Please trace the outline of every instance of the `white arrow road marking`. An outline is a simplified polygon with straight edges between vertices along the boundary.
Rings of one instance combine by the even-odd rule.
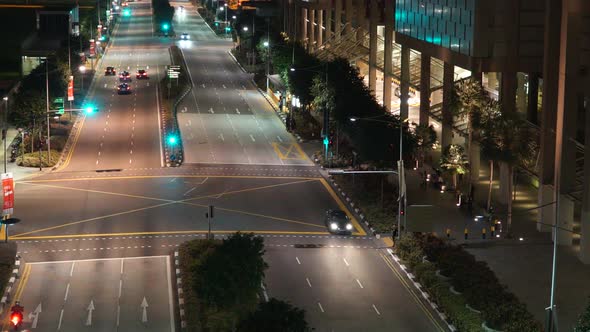
[[[250,135],[249,135],[252,141],[255,142],[255,139],[251,133]]]
[[[86,310],[88,311],[88,314],[85,326],[91,326],[92,324],[92,313],[95,309],[93,302],[93,300],[91,300]]]
[[[145,297],[144,297],[142,302],[140,306],[141,306],[142,310],[142,323],[147,323],[148,319],[147,318],[147,310],[148,304]]]
[[[211,114],[214,114],[214,112],[212,108],[210,108],[209,111]]]
[[[42,307],[41,303],[39,303],[35,310],[28,315],[29,320],[33,320],[32,321],[31,329],[32,327],[33,329],[37,327],[37,324],[39,315],[42,311]]]
[[[104,86],[104,88],[107,88],[107,83],[105,83]]]
[[[184,107],[181,111],[182,113],[186,113],[187,111],[187,107]]]
[[[236,108],[236,112],[237,114],[241,114],[238,108]]]

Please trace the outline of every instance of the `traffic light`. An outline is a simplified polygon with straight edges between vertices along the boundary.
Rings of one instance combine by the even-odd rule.
[[[231,27],[230,26],[226,26],[225,29],[226,32],[230,32],[231,31]]]
[[[162,30],[167,32],[170,28],[170,25],[167,23],[163,23],[162,26]]]
[[[125,8],[123,11],[123,16],[129,17],[130,15],[131,17],[131,10],[129,8]]]
[[[84,109],[85,114],[90,115],[96,112],[97,110],[97,109],[94,105],[88,104],[90,105],[85,105],[83,109]]]
[[[177,144],[177,137],[174,135],[170,135],[167,140],[169,144],[173,146]]]
[[[219,22],[217,20],[215,23],[216,28],[217,27],[219,26]]]

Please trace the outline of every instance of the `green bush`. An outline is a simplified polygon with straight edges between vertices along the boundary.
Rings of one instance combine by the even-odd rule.
[[[39,167],[39,153],[40,152],[36,151],[32,153],[27,153],[22,156],[18,156],[16,160],[17,165],[27,167]],[[42,167],[50,167],[54,166],[60,160],[61,153],[57,151],[52,149],[50,155],[51,153],[51,161],[52,162],[48,163],[47,154],[47,150],[41,151],[41,161]]]
[[[580,314],[580,316],[576,325],[574,328],[574,332],[589,332],[590,330],[590,300],[589,303],[582,314]]]

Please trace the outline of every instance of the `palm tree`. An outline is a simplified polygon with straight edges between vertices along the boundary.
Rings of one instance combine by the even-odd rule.
[[[426,155],[433,147],[436,142],[436,133],[432,125],[419,124],[415,126],[414,130],[414,134],[416,139],[416,168],[420,167],[419,166],[419,162],[423,164]]]
[[[456,98],[457,108],[456,113],[459,117],[467,119],[467,130],[468,134],[467,153],[470,166],[474,164],[474,158],[479,158],[479,156],[474,156],[472,147],[474,139],[479,139],[478,135],[479,131],[481,110],[489,101],[491,99],[480,82],[472,78],[470,78],[459,82],[456,88]],[[469,178],[469,186],[472,186],[472,174]]]
[[[512,220],[512,204],[513,180],[514,169],[517,163],[522,159],[528,157],[531,152],[529,148],[532,135],[529,132],[528,126],[518,113],[512,112],[501,112],[499,103],[491,99],[482,109],[481,118],[481,136],[482,150],[485,156],[490,162],[490,185],[488,195],[488,209],[489,211],[491,200],[491,192],[493,176],[493,166],[494,162],[498,162],[507,168],[508,174],[508,189],[504,192],[510,197],[506,197],[507,207],[507,232],[510,231]]]
[[[452,144],[445,148],[440,160],[440,166],[444,169],[451,173],[453,177],[453,185],[456,190],[457,187],[457,174],[465,174],[469,163],[465,155],[463,146]]]

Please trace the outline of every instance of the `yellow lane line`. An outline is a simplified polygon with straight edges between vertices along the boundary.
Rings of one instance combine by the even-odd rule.
[[[76,133],[74,137],[74,140],[66,158],[66,159],[62,165],[55,171],[58,172],[66,168],[69,164],[80,136],[87,116],[83,116],[83,117],[78,128]]]
[[[366,233],[355,217],[348,209],[337,194],[334,191],[330,186],[325,179],[321,178],[320,181],[328,192],[336,202],[342,211],[344,211],[352,221],[353,225],[357,231],[358,232],[353,232],[353,235],[366,235]]]
[[[177,201],[167,199],[163,199],[145,196],[139,195],[126,194],[113,192],[104,191],[89,189],[84,189],[71,187],[51,185],[23,182],[23,184],[26,184],[39,187],[43,187],[50,188],[67,190],[87,192],[92,193],[110,195],[142,199],[166,202],[175,202]]]
[[[275,152],[279,158],[279,159],[283,160],[286,159],[286,158],[280,150],[279,145],[278,143],[274,142],[273,141],[272,145]]]
[[[16,238],[25,235],[33,233],[42,232],[55,229],[61,228],[69,226],[107,218],[128,214],[169,205],[176,203],[176,201],[171,201],[173,202],[164,203],[151,206],[124,211],[102,216],[95,217],[77,221],[54,226],[35,230],[13,235],[11,238]]]
[[[6,229],[7,225],[5,224],[1,224],[0,227],[1,227],[0,230],[0,240],[5,239],[6,235]]]
[[[16,301],[20,301],[21,300],[21,296],[27,282],[30,274],[31,266],[30,264],[25,264],[22,276],[20,280],[17,288],[12,299],[10,306],[7,311],[13,306],[15,305]],[[10,315],[6,315],[6,319],[3,323],[2,331],[6,331],[9,329],[8,325],[10,324],[8,320],[10,319]]]
[[[321,228],[325,228],[325,226],[323,225],[314,224],[295,220],[278,217],[276,217],[265,215],[249,212],[224,208],[220,208],[216,207],[215,209],[217,210],[231,212],[236,213],[253,216],[269,219],[283,221],[285,222],[299,224],[309,226],[317,227]]]
[[[414,300],[437,329],[442,332],[446,331],[433,316],[431,312],[424,304],[420,299],[413,289],[407,282],[403,277],[395,268],[390,260],[385,256],[381,252],[379,254],[385,262],[389,269],[394,273],[397,278],[410,294]]]
[[[188,230],[184,231],[162,231],[140,232],[105,233],[80,234],[64,235],[33,236],[21,237],[9,237],[13,240],[30,240],[53,239],[85,238],[98,237],[136,236],[153,235],[194,234],[205,234],[209,232],[205,230]],[[212,233],[219,234],[226,234],[238,232],[259,234],[296,235],[332,235],[328,232],[312,231],[282,231],[260,230],[224,230],[222,231],[211,231]]]
[[[52,179],[48,179],[17,181],[15,182],[30,183],[53,182],[82,181],[105,180],[116,180],[139,179],[162,178],[207,178],[205,177],[214,178],[224,178],[247,179],[296,179],[319,180],[319,177],[309,177],[287,176],[245,176],[223,175],[193,175],[179,174],[177,175],[148,175],[109,177],[95,177],[73,178]]]
[[[233,194],[253,191],[271,188],[290,185],[297,184],[305,183],[313,181],[317,181],[320,179],[315,178],[309,179],[298,181],[282,183],[257,187],[243,189],[225,192],[220,193],[216,194],[212,194],[201,196],[185,199],[179,202],[186,202],[205,198],[218,197],[224,196],[229,194]]]
[[[299,153],[301,157],[300,159],[305,160],[311,162],[311,161],[307,155],[302,149],[299,144],[300,143],[296,143],[298,142],[294,143],[295,148],[296,148]]]

